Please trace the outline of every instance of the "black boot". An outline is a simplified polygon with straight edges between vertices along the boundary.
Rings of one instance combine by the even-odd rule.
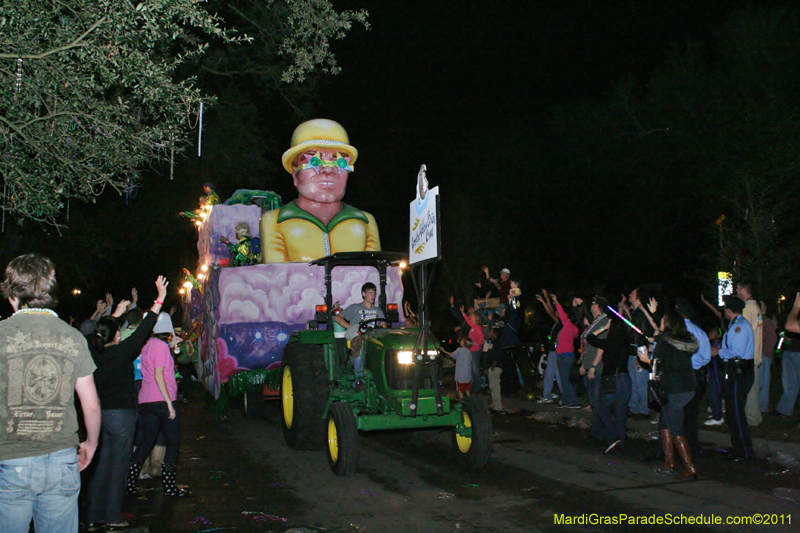
[[[177,465],[173,464],[163,463],[162,468],[162,481],[166,497],[182,497],[187,496],[191,493],[183,489],[177,487],[176,479],[177,469]]]
[[[131,463],[129,471],[129,475],[127,481],[127,485],[126,494],[131,495],[137,495],[138,493],[136,486],[140,473],[143,467],[142,463]]]

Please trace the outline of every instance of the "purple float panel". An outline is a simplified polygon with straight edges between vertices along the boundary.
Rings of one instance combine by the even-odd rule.
[[[213,268],[204,284],[203,297],[203,325],[199,346],[198,373],[206,388],[215,398],[219,396],[221,386],[232,375],[241,371],[268,368],[279,369],[283,352],[292,331],[306,328],[307,322],[314,318],[315,306],[325,303],[324,267],[301,263],[274,263],[239,267]],[[343,307],[362,301],[360,289],[364,283],[371,282],[379,286],[378,271],[371,267],[337,267],[332,272],[333,302],[341,302]],[[401,311],[401,322],[405,322],[402,312],[403,290],[400,267],[389,267],[387,274],[387,303],[397,303]]]
[[[199,227],[198,244],[199,265],[219,265],[221,259],[225,261],[221,264],[226,264],[230,257],[228,249],[219,239],[224,236],[234,243],[238,241],[235,231],[236,224],[243,222],[248,224],[251,234],[257,237],[259,233],[261,211],[260,207],[253,205],[227,205],[219,204],[213,206],[207,218]]]

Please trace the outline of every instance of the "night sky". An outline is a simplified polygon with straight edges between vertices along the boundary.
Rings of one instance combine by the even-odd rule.
[[[670,270],[657,273],[645,259],[630,254],[617,264],[611,260],[635,245],[621,226],[602,234],[600,248],[618,251],[615,256],[586,258],[582,235],[602,222],[590,217],[593,205],[568,187],[560,187],[558,175],[537,176],[530,158],[558,160],[559,148],[551,143],[543,154],[543,141],[550,138],[553,113],[558,109],[608,99],[614,82],[627,75],[645,81],[654,70],[664,65],[671,50],[688,39],[707,43],[732,11],[747,4],[737,1],[704,0],[659,2],[597,0],[416,2],[347,0],[333,2],[337,10],[367,8],[371,29],[356,28],[332,46],[343,73],[324,79],[314,115],[339,121],[349,132],[351,143],[359,149],[359,158],[344,200],[377,216],[384,250],[407,251],[408,212],[420,163],[427,166],[430,185],[441,187],[443,218],[457,219],[463,232],[474,234],[480,246],[481,229],[514,227],[515,246],[503,252],[473,258],[476,273],[484,262],[495,272],[507,266],[525,283],[527,295],[542,287],[583,289],[605,283],[625,289],[644,282],[679,284],[698,266],[691,260]],[[130,239],[130,248],[103,262],[103,272],[82,275],[83,282],[92,292],[83,305],[107,288],[119,293],[134,285],[150,289],[156,274],[163,272],[178,281],[181,267],[194,267],[196,243],[187,222],[160,216],[148,198],[184,195],[167,209],[192,209],[205,179],[216,181],[224,198],[240,187],[235,174],[208,176],[202,168],[210,159],[225,157],[209,151],[191,173],[180,163],[173,183],[163,177],[146,181],[136,201],[125,207],[119,195],[103,196],[106,207],[72,205],[71,224],[83,217],[98,225],[112,215],[121,239]],[[278,118],[266,124],[277,145],[265,148],[264,159],[277,162],[262,186],[280,193],[286,202],[294,197],[290,178],[277,164],[297,122]],[[619,196],[613,180],[593,194],[591,201],[610,209],[624,210],[629,202],[652,202],[643,190],[638,198]],[[454,210],[455,195],[466,195],[480,204],[479,217]],[[63,264],[71,255],[96,253],[68,243],[50,254]],[[449,258],[462,253],[453,234],[443,233],[444,270]],[[136,225],[142,220],[158,220],[157,230]],[[213,144],[214,128],[204,131],[204,143]],[[86,235],[76,231],[67,238],[83,243]],[[162,246],[156,251],[146,244],[157,240]],[[593,268],[591,261],[603,261],[604,269]]]
[[[588,260],[579,241],[586,228],[597,224],[582,217],[591,204],[569,204],[576,191],[558,187],[558,176],[547,176],[548,186],[539,190],[529,185],[541,179],[525,161],[533,157],[559,156],[533,150],[547,135],[554,109],[607,99],[615,82],[626,75],[645,81],[653,70],[663,66],[673,48],[689,39],[705,43],[719,30],[727,14],[744,3],[707,1],[649,2],[626,1],[480,2],[386,2],[369,3],[371,30],[357,29],[335,48],[344,73],[328,80],[318,115],[341,121],[360,152],[356,171],[351,178],[347,200],[377,215],[385,248],[406,250],[407,203],[412,199],[414,182],[420,163],[426,164],[431,185],[441,186],[443,218],[463,216],[447,208],[455,192],[466,193],[482,200],[485,217],[464,221],[464,232],[486,224],[507,224],[511,217],[524,228],[508,264],[496,264],[491,257],[475,258],[496,272],[505,265],[534,287],[546,285],[581,287],[606,280],[587,280]],[[613,283],[676,283],[694,264],[665,273],[653,273],[630,262],[613,266],[618,276]],[[600,190],[622,211],[628,202],[656,202],[643,191],[640,198],[614,197],[616,185],[612,182]],[[620,227],[605,235],[607,249],[632,246]],[[449,247],[445,233],[444,257],[462,252]],[[355,1],[336,4],[350,9],[364,4]],[[509,210],[507,198],[515,198]]]

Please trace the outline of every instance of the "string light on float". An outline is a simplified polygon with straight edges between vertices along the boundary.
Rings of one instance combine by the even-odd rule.
[[[76,288],[72,290],[72,294],[75,296],[77,296],[81,294],[81,290],[77,288]]]

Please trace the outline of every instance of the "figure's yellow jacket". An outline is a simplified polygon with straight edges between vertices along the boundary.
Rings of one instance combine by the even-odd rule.
[[[373,215],[345,204],[343,208],[326,226],[314,216],[300,208],[293,201],[281,208],[268,211],[261,216],[260,225],[260,233],[262,262],[267,263],[294,262],[309,262],[337,252],[352,251],[381,251],[378,227]]]

